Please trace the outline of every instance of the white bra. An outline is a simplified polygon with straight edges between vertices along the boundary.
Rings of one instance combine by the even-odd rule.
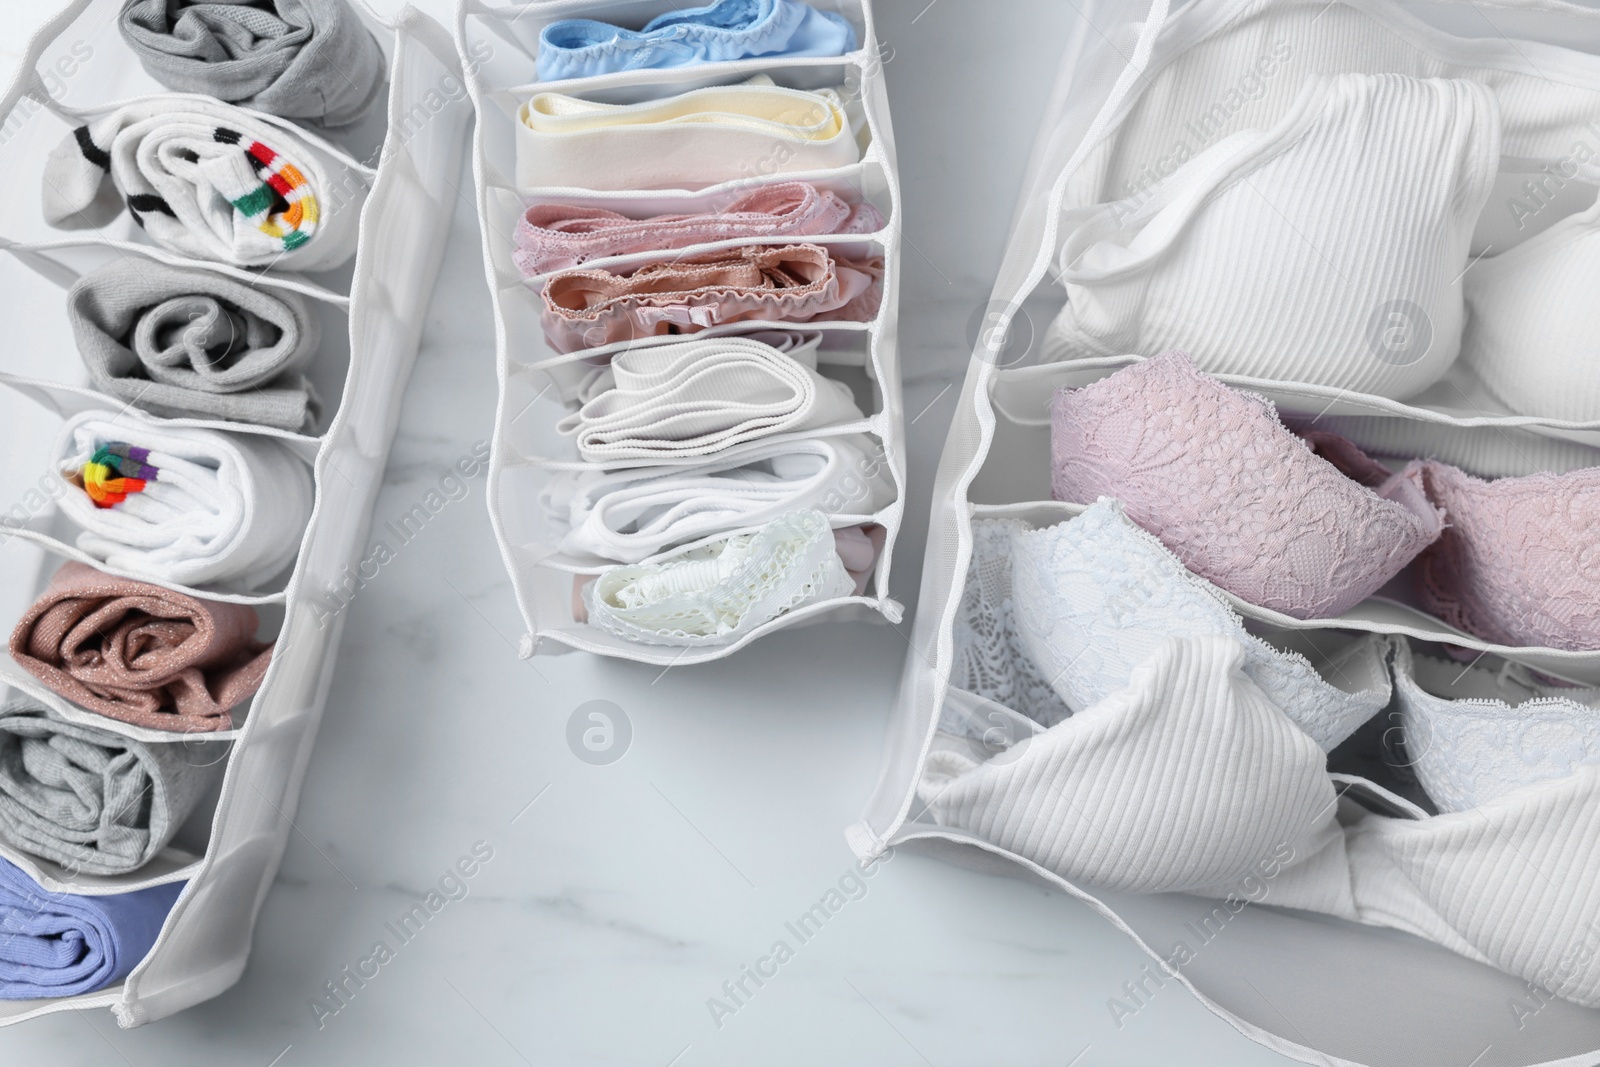
[[[973,572],[996,565],[977,552],[1001,552],[1011,560],[1011,600],[973,606],[996,621],[967,622],[965,631],[1014,632],[1015,640],[1006,644],[1015,681],[1009,693],[986,686],[981,678],[953,676],[951,683],[997,702],[1036,691],[1041,680],[1070,712],[1080,712],[1128,684],[1129,674],[1167,638],[1229,637],[1243,648],[1243,670],[1269,698],[1325,751],[1331,750],[1389,703],[1391,692],[1385,661],[1386,644],[1367,637],[1326,658],[1321,672],[1300,654],[1278,650],[1247,631],[1238,615],[1210,585],[1191,575],[1161,543],[1127,519],[1117,502],[1104,498],[1072,520],[1036,531],[1017,519],[976,521]],[[957,662],[962,662],[961,626],[957,627]],[[1017,673],[1019,659],[1031,668]]]
[[[1475,222],[1492,186],[1500,153],[1498,107],[1491,91],[1473,81],[1342,73],[1308,80],[1294,105],[1270,131],[1243,130],[1210,147],[1146,195],[1065,213],[1060,266],[1069,301],[1045,336],[1045,360],[1184,349],[1207,372],[1313,383],[1396,399],[1408,398],[1442,377],[1458,355],[1463,314],[1462,279]]]
[[[849,386],[818,374],[815,355],[822,335],[814,334],[788,352],[754,338],[720,337],[619,352],[583,386],[581,408],[556,424],[560,432],[574,435],[580,455],[589,463],[680,458],[707,455],[762,438],[863,419]]]
[[[720,532],[761,525],[787,512],[815,508],[847,525],[869,522],[896,494],[887,463],[872,438],[859,434],[751,445],[709,463],[693,466],[662,466],[556,474],[541,494],[547,511],[570,526],[560,550],[576,556],[631,563]]]
[[[1595,299],[1595,280],[1600,277],[1600,198],[1584,211],[1570,215],[1506,252],[1481,258],[1464,274],[1468,319],[1461,355],[1495,399],[1517,414],[1583,422],[1600,421],[1600,300]],[[1600,175],[1593,166],[1573,169],[1584,177],[1590,196],[1600,191]],[[1554,194],[1553,183],[1575,184],[1557,174],[1545,176],[1538,187]]]
[[[1271,129],[1296,105],[1306,81],[1343,72],[1468,79],[1489,88],[1499,104],[1502,151],[1508,172],[1497,182],[1473,240],[1473,257],[1492,244],[1495,255],[1532,234],[1548,215],[1541,210],[1533,219],[1512,218],[1509,198],[1527,201],[1516,160],[1561,161],[1580,144],[1600,155],[1600,58],[1561,47],[1493,35],[1464,39],[1428,25],[1388,0],[1210,0],[1178,9],[1163,27],[1134,96],[1120,107],[1095,146],[1067,182],[1065,209],[1145,195],[1171,178],[1175,170],[1211,146],[1240,131]]]
[[[1200,892],[1238,885],[1268,856],[1296,859],[1311,855],[1328,835],[1336,802],[1323,753],[1250,678],[1244,646],[1232,639],[1210,635],[1159,639],[1118,688],[1101,701],[1048,729],[1024,738],[991,758],[968,742],[937,737],[917,790],[938,824],[961,827],[1078,883],[1128,892]]]
[[[604,190],[629,189],[697,188],[729,180],[844,167],[859,161],[860,149],[840,95],[835,89],[808,91],[778,87],[769,76],[759,75],[742,84],[701,88],[666,98],[630,104],[607,104],[550,92],[535,95],[518,109],[516,164],[517,183],[523,188],[554,186]]]
[[[1507,661],[1497,670],[1474,663],[1467,666],[1413,652],[1403,639],[1395,639],[1394,674],[1406,755],[1425,791],[1442,813],[1473,809],[1528,785],[1568,777],[1581,766],[1600,763],[1600,690],[1557,687],[1540,683],[1526,669]]]

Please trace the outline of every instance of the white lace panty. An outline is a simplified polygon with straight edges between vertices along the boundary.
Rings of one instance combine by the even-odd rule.
[[[816,511],[799,511],[782,515],[756,533],[735,536],[651,562],[609,569],[583,591],[589,624],[628,640],[654,645],[699,646],[729,644],[779,616],[811,602],[854,595],[856,584],[838,555],[827,517]]]

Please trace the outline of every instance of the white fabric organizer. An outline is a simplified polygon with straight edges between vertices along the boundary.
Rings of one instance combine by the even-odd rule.
[[[1590,363],[1567,355],[1592,312],[1578,269],[1598,183],[1586,161],[1600,152],[1600,11],[1563,0],[1393,3],[1388,0],[1101,0],[1084,4],[1031,163],[992,304],[1005,314],[976,348],[937,477],[919,610],[876,792],[846,839],[864,860],[906,843],[989,870],[1039,879],[1087,903],[1152,957],[1135,993],[1112,989],[1111,1014],[1137,1012],[1150,992],[1175,979],[1244,1035],[1303,1062],[1380,1067],[1594,1064],[1600,1051],[1600,853],[1595,847],[1600,769],[1587,746],[1592,689],[1544,688],[1547,677],[1600,684],[1600,650],[1502,646],[1450,628],[1396,582],[1334,618],[1303,620],[1250,604],[1194,578],[1186,621],[1146,583],[1083,547],[1110,510],[1051,500],[1050,397],[1173,347],[1190,349],[1202,370],[1387,457],[1434,457],[1486,478],[1600,467],[1600,425],[1589,402]],[[1365,93],[1411,92],[1416,131],[1373,151],[1360,177],[1311,168],[1272,142],[1316,105],[1335,123]],[[1271,684],[1239,622],[1254,636],[1307,661],[1343,691],[1354,716],[1393,697],[1351,740],[1285,708],[1307,697]],[[1411,754],[1414,777],[1349,763],[1350,754],[1408,728],[1440,746]],[[1407,262],[1361,263],[1395,228],[1411,225]],[[1041,342],[1023,358],[1005,350],[1009,327],[1030,320]],[[1527,374],[1492,353],[1511,343],[1546,354]],[[1455,129],[1414,91],[1457,93]],[[1309,228],[1295,195],[1317,200],[1328,230]],[[1012,583],[1059,581],[1055,605]],[[1562,194],[1525,198],[1558,166]],[[1442,644],[1470,650],[1460,665],[1442,662]],[[1341,167],[1372,145],[1345,139]],[[1057,525],[1085,515],[1074,545]],[[1466,663],[1480,653],[1497,665],[1474,674]],[[1055,527],[1047,545],[1026,531]],[[1062,697],[1079,684],[1085,707]]]
[[[770,632],[821,619],[901,617],[902,609],[886,592],[905,495],[903,423],[897,348],[900,208],[894,145],[870,0],[819,0],[815,7],[840,14],[855,27],[860,46],[843,57],[770,57],[540,82],[536,62],[540,32],[554,20],[579,16],[634,28],[676,7],[665,0],[555,0],[506,6],[463,0],[458,10],[457,42],[478,116],[474,163],[486,273],[495,310],[500,396],[487,493],[492,520],[526,625],[523,656],[579,650],[653,663],[680,665],[719,659]],[[663,560],[728,537],[755,532],[769,512],[707,501],[726,518],[681,523],[669,518],[642,532],[628,529],[600,538],[572,529],[572,513],[548,502],[572,496],[571,487],[620,470],[682,472],[681,486],[752,447],[727,417],[709,419],[728,440],[697,450],[621,448],[613,458],[592,447],[586,462],[571,435],[579,405],[593,395],[597,370],[622,350],[646,374],[660,374],[675,336],[661,334],[560,354],[547,342],[540,323],[545,275],[524,278],[512,260],[517,223],[529,206],[559,204],[605,209],[634,219],[719,211],[753,188],[789,181],[806,181],[856,204],[868,201],[888,221],[877,232],[805,237],[843,259],[882,257],[882,309],[871,322],[815,320],[802,325],[753,319],[723,323],[694,334],[695,342],[750,333],[786,351],[795,342],[775,340],[774,329],[821,335],[813,366],[841,396],[827,405],[848,421],[804,419],[821,381],[788,387],[800,401],[778,401],[779,387],[744,384],[749,411],[800,405],[793,424],[760,439],[763,448],[848,436],[872,443],[839,490],[808,502],[837,529],[866,523],[884,529],[883,545],[866,592],[828,595],[702,647],[674,648],[628,640],[584,622],[578,588],[613,565]],[[714,136],[665,125],[645,133],[601,130],[559,139],[531,135],[521,117],[535,95],[552,93],[600,104],[634,104],[747,81],[761,75],[783,90],[831,90],[829,114],[846,125],[821,152],[798,153],[780,139]],[[776,238],[733,239],[591,260],[583,268],[619,272],[745,247],[799,243]],[[569,186],[524,186],[519,176],[532,173],[579,175]],[[673,490],[672,513],[695,514],[692,492]],[[694,170],[652,171],[657,163],[687,157]],[[529,169],[530,153],[566,152]],[[706,400],[693,396],[677,403],[676,415]],[[620,545],[649,543],[649,559]],[[727,384],[711,395],[739,395],[739,386]],[[740,526],[741,511],[762,517]]]
[[[360,220],[354,260],[311,275],[201,263],[156,246],[124,211],[103,227],[69,233],[47,227],[40,209],[41,167],[84,115],[161,91],[114,29],[122,0],[77,0],[48,22],[27,46],[19,76],[1,99],[0,180],[10,192],[0,215],[0,266],[11,302],[37,313],[13,316],[0,379],[5,558],[0,570],[0,596],[7,632],[62,562],[71,559],[215,600],[253,605],[275,646],[265,682],[234,714],[234,728],[196,736],[130,726],[70,705],[0,653],[0,691],[25,694],[72,721],[182,750],[189,759],[228,763],[219,791],[203,800],[168,847],[146,866],[123,877],[77,875],[0,845],[0,854],[52,891],[105,896],[163,883],[187,883],[153,948],[124,981],[101,991],[67,999],[0,1002],[0,1024],[51,1012],[108,1006],[124,1028],[157,1020],[217,995],[239,980],[250,950],[254,921],[278,867],[330,683],[343,621],[338,593],[361,553],[443,248],[470,113],[453,44],[445,28],[410,7],[390,22],[355,4],[388,60],[388,94],[360,123],[328,132],[302,132],[338,161],[350,187],[324,191],[352,234]],[[66,292],[80,276],[115,261],[201,267],[271,292],[294,292],[307,299],[322,339],[306,372],[323,404],[322,416],[304,433],[207,420],[146,418],[150,426],[195,427],[276,442],[316,494],[309,522],[291,532],[299,547],[271,565],[276,572],[189,589],[93,560],[75,545],[77,530],[54,505],[50,448],[65,420],[96,409],[114,416],[130,405],[90,389],[66,313]],[[284,129],[286,120],[257,114],[263,128]]]

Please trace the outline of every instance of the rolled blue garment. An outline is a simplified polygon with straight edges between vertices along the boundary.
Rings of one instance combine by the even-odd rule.
[[[541,33],[538,66],[540,80],[550,81],[641,69],[660,69],[765,56],[823,57],[844,55],[858,47],[854,27],[839,14],[818,10],[799,0],[719,0],[707,6],[668,12],[650,21],[638,32],[591,19],[567,19],[548,24]]]
[[[164,884],[124,894],[89,896],[49,893],[11,863],[0,858],[0,1000],[23,1000],[72,996],[99,991],[123,979],[148,954],[185,883]]]

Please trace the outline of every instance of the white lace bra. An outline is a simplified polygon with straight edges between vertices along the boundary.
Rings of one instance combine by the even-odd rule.
[[[1407,757],[1425,791],[1442,813],[1473,809],[1525,786],[1567,777],[1583,765],[1600,763],[1600,690],[1557,687],[1540,683],[1527,669],[1507,661],[1497,670],[1474,663],[1466,666],[1412,651],[1404,640],[1394,640],[1394,677]]]
[[[1358,641],[1323,663],[1330,684],[1305,657],[1276,649],[1247,631],[1238,615],[1210,585],[1190,574],[1158,540],[1133,524],[1113,500],[1102,499],[1075,519],[1037,531],[1016,520],[981,520],[974,523],[974,557],[961,618],[956,626],[956,665],[952,685],[1014,707],[1048,725],[1097,702],[1126,685],[1130,673],[1168,637],[1226,636],[1244,646],[1243,672],[1326,752],[1388,704],[1391,692],[1384,656],[1387,646],[1375,636]],[[1010,596],[991,602],[985,596],[1008,592],[992,577],[1010,558]]]

